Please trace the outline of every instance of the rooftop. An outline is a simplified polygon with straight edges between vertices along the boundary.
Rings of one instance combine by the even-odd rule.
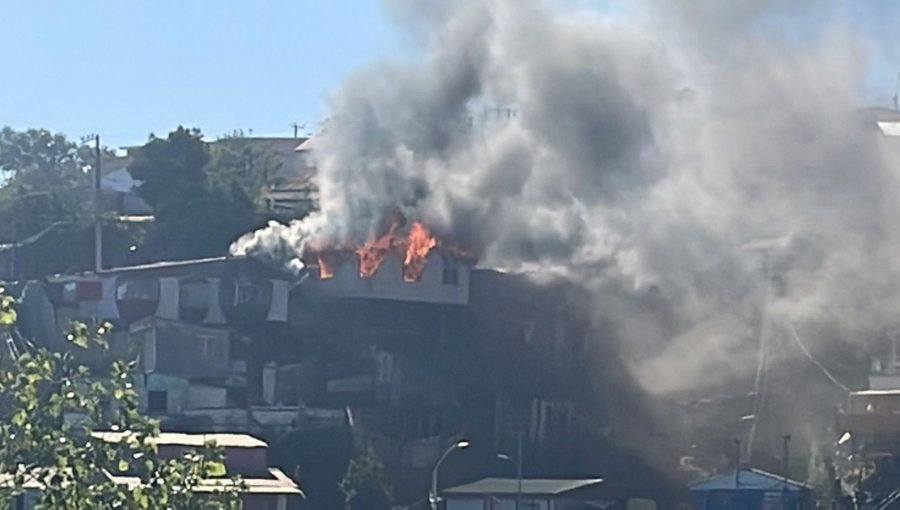
[[[868,390],[854,391],[849,394],[852,396],[900,396],[900,389],[890,389],[888,390]]]
[[[601,484],[604,479],[598,478],[590,479],[523,479],[521,493],[529,495],[557,495],[574,490]],[[444,492],[448,494],[516,494],[518,490],[518,480],[513,478],[486,478],[478,481],[446,489]]]
[[[791,491],[811,490],[811,487],[803,483],[755,468],[744,468],[739,471],[738,475],[734,472],[717,476],[691,485],[690,490],[695,491],[726,490],[738,490],[781,491],[786,488]]]
[[[270,477],[266,478],[252,477],[241,477],[238,487],[239,493],[260,494],[304,495],[302,491],[293,480],[288,477],[278,468],[268,468]],[[227,489],[235,488],[235,481],[229,478],[203,479],[195,488],[195,492],[220,492]],[[130,488],[142,484],[140,477],[108,474],[110,481]]]
[[[266,448],[268,443],[247,434],[216,433],[202,434],[196,434],[163,432],[153,439],[156,445],[163,445],[193,447],[202,447],[208,442],[215,442],[217,446],[225,448]],[[116,444],[130,433],[126,432],[104,431],[94,431],[92,437]]]

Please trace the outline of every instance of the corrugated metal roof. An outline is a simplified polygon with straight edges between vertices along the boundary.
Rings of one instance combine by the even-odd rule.
[[[227,448],[250,448],[267,447],[267,443],[247,434],[214,433],[204,434],[195,434],[164,432],[152,440],[158,445],[164,445],[194,447],[203,447],[207,442],[214,441],[217,446]],[[115,443],[121,442],[129,433],[125,432],[103,431],[94,431],[92,437],[108,442]]]
[[[751,468],[740,469],[738,479],[733,472],[722,475],[690,485],[691,491],[728,490],[738,490],[780,491],[785,489],[785,478],[759,469]],[[786,482],[789,491],[810,490],[811,488],[805,484],[788,478]]]
[[[592,479],[522,479],[522,494],[535,495],[557,495],[574,490],[599,484],[604,481],[600,478]],[[516,494],[518,490],[518,480],[509,478],[486,478],[475,482],[454,487],[442,491],[449,494]]]

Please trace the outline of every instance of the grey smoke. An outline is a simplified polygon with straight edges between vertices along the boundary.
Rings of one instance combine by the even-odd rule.
[[[356,244],[370,236],[395,209],[432,227],[440,236],[479,252],[482,265],[510,270],[560,273],[584,282],[596,291],[601,314],[613,321],[634,372],[647,388],[663,394],[753,372],[760,308],[765,299],[774,324],[796,323],[831,339],[861,340],[875,338],[897,325],[899,314],[896,222],[900,195],[896,148],[876,134],[862,129],[859,97],[869,55],[879,47],[878,34],[859,29],[851,2],[659,2],[614,4],[609,13],[520,0],[448,1],[390,0],[385,7],[422,53],[408,62],[382,61],[356,71],[331,95],[329,120],[315,142],[322,210],[306,219],[250,233],[235,243],[234,252],[300,252],[317,247]],[[867,13],[867,18],[896,17],[892,12]]]

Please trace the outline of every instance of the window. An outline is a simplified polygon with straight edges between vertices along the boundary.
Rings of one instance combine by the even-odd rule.
[[[165,413],[167,410],[167,391],[148,391],[148,413]]]
[[[448,285],[458,285],[458,280],[459,276],[458,272],[458,268],[444,268],[442,278],[443,284]]]

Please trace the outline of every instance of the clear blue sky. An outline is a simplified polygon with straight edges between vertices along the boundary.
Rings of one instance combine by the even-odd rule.
[[[6,51],[0,64],[0,124],[16,128],[43,127],[74,137],[99,131],[106,145],[115,146],[142,143],[151,131],[163,135],[178,124],[199,127],[210,137],[252,127],[254,135],[291,136],[294,121],[313,129],[324,113],[323,97],[348,71],[379,56],[395,54],[400,48],[377,0],[263,0],[257,1],[213,0],[94,1],[0,0],[1,38]]]

